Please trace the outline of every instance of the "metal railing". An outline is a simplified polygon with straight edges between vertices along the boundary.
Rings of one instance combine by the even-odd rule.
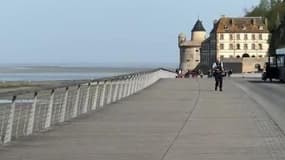
[[[124,75],[107,78],[105,78],[89,81],[84,81],[55,88],[49,88],[33,91],[27,91],[13,96],[3,97],[0,98],[0,144],[6,144],[18,138],[18,137],[27,136],[37,132],[44,131],[57,124],[68,121],[81,115],[101,108],[105,105],[115,102],[131,95],[151,85],[162,78],[173,78],[177,75],[171,71],[161,68],[155,70]]]

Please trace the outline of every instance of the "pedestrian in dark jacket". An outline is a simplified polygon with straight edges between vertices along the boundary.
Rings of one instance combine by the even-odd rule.
[[[221,92],[223,89],[223,71],[224,73],[223,63],[218,60],[213,64],[213,66],[212,67],[214,76],[215,78],[215,91],[217,91],[218,87]]]

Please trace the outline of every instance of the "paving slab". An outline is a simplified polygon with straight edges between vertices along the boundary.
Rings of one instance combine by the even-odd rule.
[[[262,108],[251,97],[238,87],[230,80],[226,80],[223,92],[217,92],[213,90],[213,79],[204,78],[195,80],[191,79],[166,79],[162,80],[145,90],[123,100],[104,107],[104,109],[94,113],[86,115],[64,125],[53,129],[47,132],[25,138],[4,147],[0,147],[0,160],[96,160],[190,160],[268,160],[285,159],[285,140],[284,135],[278,126]]]

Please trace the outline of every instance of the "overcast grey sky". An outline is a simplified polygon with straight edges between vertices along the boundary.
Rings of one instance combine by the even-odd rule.
[[[245,8],[249,8],[259,2],[259,0],[152,0],[2,0],[0,3],[0,45],[1,63],[39,63],[66,64],[70,63],[97,64],[140,63],[177,63],[179,57],[177,45],[177,35],[181,32],[185,32],[189,36],[193,25],[199,16],[208,31],[212,28],[213,19],[218,19],[221,15],[234,16],[243,16]]]

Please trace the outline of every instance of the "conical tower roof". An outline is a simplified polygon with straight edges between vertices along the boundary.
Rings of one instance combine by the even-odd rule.
[[[202,23],[203,22],[198,19],[192,30],[192,32],[201,31],[206,31]]]

